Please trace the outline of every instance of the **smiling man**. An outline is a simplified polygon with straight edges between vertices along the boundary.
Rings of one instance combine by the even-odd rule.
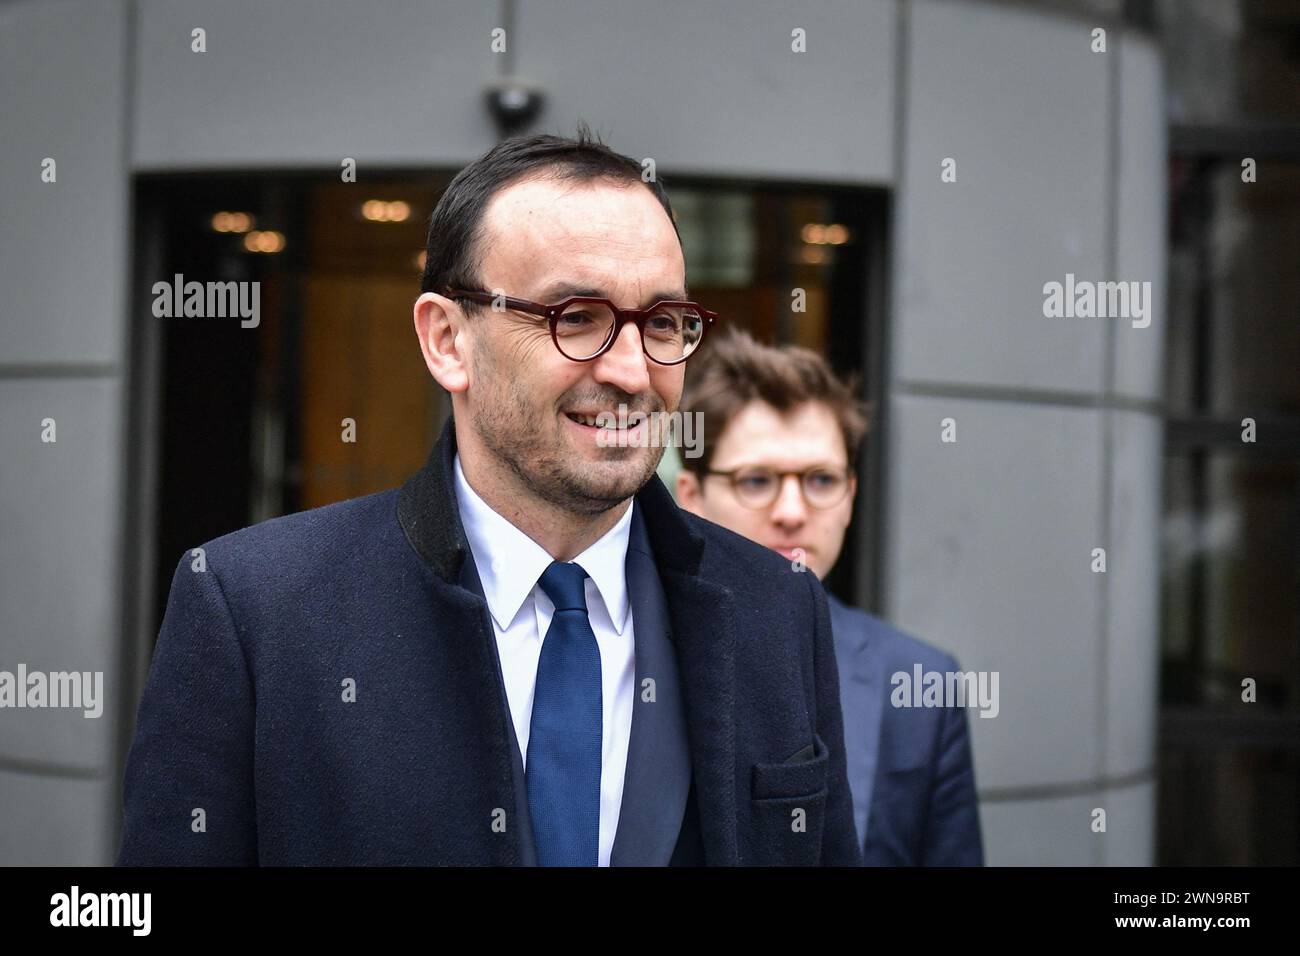
[[[642,181],[640,164],[591,140],[583,129],[576,140],[543,135],[507,140],[456,175],[432,215],[414,330],[431,376],[451,395],[452,413],[424,468],[397,489],[266,522],[206,543],[198,565],[186,555],[176,572],[126,771],[121,863],[623,865],[852,864],[858,861],[827,599],[813,575],[792,576],[778,554],[678,509],[654,472],[664,449],[595,427],[617,409],[671,414],[680,402],[684,371],[716,316],[689,297],[680,242],[662,185]]]

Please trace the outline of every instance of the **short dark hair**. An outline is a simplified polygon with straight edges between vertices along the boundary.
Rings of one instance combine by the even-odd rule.
[[[529,176],[548,177],[564,182],[584,183],[603,179],[613,182],[641,184],[650,189],[678,231],[668,197],[657,175],[652,181],[643,181],[641,163],[602,144],[585,123],[579,122],[575,139],[545,134],[510,137],[464,168],[453,178],[430,216],[421,292],[441,292],[447,287],[478,289],[483,255],[483,215],[490,201],[503,188]]]
[[[859,445],[866,434],[872,405],[857,399],[858,377],[840,379],[821,355],[807,348],[790,345],[776,347],[759,343],[747,332],[731,327],[713,341],[695,365],[688,367],[684,393],[679,407],[682,414],[701,413],[700,433],[705,438],[699,458],[684,457],[684,467],[701,479],[710,468],[718,440],[742,408],[754,401],[766,402],[783,415],[810,401],[828,405],[842,432],[849,468],[856,469]]]

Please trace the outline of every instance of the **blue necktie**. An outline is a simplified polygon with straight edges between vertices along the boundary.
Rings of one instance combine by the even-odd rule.
[[[589,622],[584,589],[587,573],[577,564],[554,561],[540,577],[539,584],[556,608],[543,642],[535,684],[525,773],[530,815],[539,864],[543,866],[598,866],[602,728],[601,662],[596,638]]]

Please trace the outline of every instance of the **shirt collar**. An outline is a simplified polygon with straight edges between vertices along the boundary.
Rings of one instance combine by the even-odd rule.
[[[629,542],[634,501],[630,500],[622,516],[608,531],[573,560],[584,569],[594,582],[616,632],[622,635],[629,609],[629,601],[626,583],[626,557]]]
[[[489,608],[496,623],[503,631],[511,624],[542,574],[554,559],[538,544],[488,505],[467,482],[458,452],[454,460],[456,499],[462,522]],[[634,503],[630,500],[624,513],[612,528],[572,560],[584,569],[594,582],[616,631],[622,633],[629,609],[625,565]]]

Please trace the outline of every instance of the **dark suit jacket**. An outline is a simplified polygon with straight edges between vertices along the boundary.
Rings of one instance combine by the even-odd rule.
[[[521,759],[507,705],[491,621],[456,508],[453,477],[454,429],[450,419],[424,468],[399,488],[261,523],[206,543],[202,571],[188,552],[176,570],[124,777],[124,823],[118,864],[534,864]],[[636,630],[636,700],[613,864],[854,864],[861,861],[846,770],[835,656],[826,595],[812,573],[795,573],[780,555],[678,509],[662,483],[654,477],[638,495],[626,566]]]
[[[955,658],[899,631],[869,613],[847,606],[828,594],[839,670],[849,782],[853,796],[856,830],[864,836],[865,865],[983,866],[982,844],[966,710],[962,708],[895,708],[889,704],[892,674],[902,671],[912,675],[914,665],[920,663],[924,671],[946,672],[960,670]]]

